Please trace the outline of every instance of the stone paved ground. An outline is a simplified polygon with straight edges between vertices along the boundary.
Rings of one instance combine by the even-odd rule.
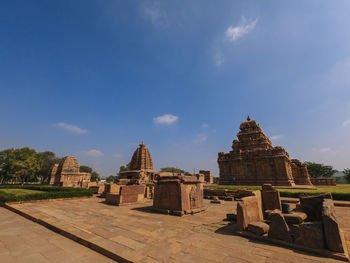
[[[233,202],[227,202],[222,205],[211,204],[206,200],[207,211],[200,214],[179,217],[160,214],[150,212],[147,208],[153,203],[149,200],[147,203],[120,207],[107,205],[100,199],[95,197],[88,199],[19,204],[11,205],[14,207],[103,247],[125,258],[135,262],[250,262],[254,263],[291,262],[305,263],[328,262],[341,262],[336,260],[317,256],[289,249],[267,244],[233,235],[234,226],[223,220],[226,214],[233,210]],[[346,224],[350,218],[350,208],[337,208],[340,218],[349,234],[350,230]]]
[[[73,241],[55,233],[42,226],[24,218],[4,208],[0,207],[0,263],[24,263],[28,262],[33,263],[47,263],[51,262],[68,263],[83,263],[89,262],[94,263],[98,262],[105,263],[114,262],[114,261]]]

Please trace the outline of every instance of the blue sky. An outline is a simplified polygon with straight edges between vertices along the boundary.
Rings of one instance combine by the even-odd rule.
[[[0,87],[1,91],[0,116],[0,149],[28,146],[40,151],[51,150],[60,156],[75,155],[81,164],[90,165],[105,177],[112,174],[129,161],[135,149],[143,139],[150,149],[156,169],[167,166],[174,166],[188,170],[209,169],[217,175],[217,152],[230,150],[241,122],[249,115],[258,122],[274,144],[283,146],[293,158],[330,164],[339,169],[350,167],[350,28],[350,1],[120,1],[116,0],[92,1],[19,1],[2,1],[0,11]]]

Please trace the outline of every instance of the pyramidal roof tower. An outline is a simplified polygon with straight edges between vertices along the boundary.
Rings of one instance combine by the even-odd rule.
[[[130,165],[130,169],[133,170],[153,170],[153,163],[151,155],[148,149],[144,143],[143,141],[135,151],[132,157]]]

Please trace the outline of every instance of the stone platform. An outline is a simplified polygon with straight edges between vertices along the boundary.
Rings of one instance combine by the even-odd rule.
[[[87,199],[33,203],[13,204],[9,206],[40,220],[78,237],[81,242],[94,249],[102,248],[111,254],[119,255],[120,262],[235,262],[269,263],[276,262],[296,262],[301,263],[336,262],[340,261],[268,244],[234,235],[236,225],[224,220],[227,213],[233,213],[234,202],[226,202],[222,204],[212,204],[207,200],[203,200],[207,210],[202,213],[180,217],[155,213],[150,210],[152,200],[145,203],[118,207],[105,204],[103,199],[94,197]],[[350,226],[346,223],[350,221],[350,209],[346,207],[337,207],[336,211],[342,227],[345,232],[347,242],[350,243]]]

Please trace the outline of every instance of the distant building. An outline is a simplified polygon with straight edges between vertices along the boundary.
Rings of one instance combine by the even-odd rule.
[[[89,173],[83,173],[79,171],[80,167],[76,157],[71,156],[67,156],[62,159],[60,163],[54,165],[51,171],[51,175],[50,184],[57,186],[77,187],[90,182],[91,174]]]
[[[130,171],[120,172],[118,179],[124,180],[127,179],[132,183],[145,183],[152,182],[156,179],[156,175],[160,173],[153,170],[153,161],[150,152],[144,143],[142,142],[139,146],[135,151],[132,157],[130,164]]]
[[[233,141],[232,150],[228,153],[220,152],[218,155],[218,162],[220,173],[219,183],[230,185],[234,184],[239,185],[261,185],[265,183],[269,183],[273,185],[279,185],[294,186],[295,184],[304,185],[311,185],[310,177],[308,173],[306,165],[295,159],[290,159],[288,153],[280,146],[274,147],[269,139],[264,133],[257,122],[249,118],[240,125],[240,130],[237,135],[238,139]]]

